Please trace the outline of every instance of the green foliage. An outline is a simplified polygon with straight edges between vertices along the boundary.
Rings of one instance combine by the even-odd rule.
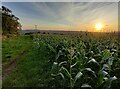
[[[51,59],[53,63],[51,70],[51,78],[53,78],[55,79],[51,82],[55,81],[58,83],[54,85],[57,86],[64,87],[62,86],[73,88],[86,88],[95,89],[99,88],[103,89],[107,89],[111,88],[111,85],[113,81],[117,80],[120,75],[117,78],[113,73],[113,69],[118,68],[119,62],[118,53],[119,49],[117,45],[116,47],[116,39],[115,39],[110,42],[111,39],[109,37],[105,39],[101,38],[91,38],[91,39],[88,37],[79,38],[79,36],[69,36],[66,40],[66,36],[63,36],[62,38],[55,36],[54,37],[49,35],[50,36],[46,35],[47,36],[40,35],[40,36],[36,38],[41,39],[41,41],[35,41],[39,43],[42,41],[48,48],[50,50],[48,54],[53,56],[52,59],[50,57],[50,61]],[[63,81],[65,85],[62,85]],[[109,43],[109,44],[107,43],[108,41]],[[76,41],[77,39],[77,43]]]
[[[44,34],[38,35],[34,34],[36,35],[32,35],[32,47],[29,49],[28,54],[24,59],[18,66],[18,68],[16,72],[7,79],[4,82],[4,84],[12,86],[17,86],[21,85],[23,87],[30,86],[35,87],[33,86],[41,87],[45,87],[54,89],[59,88],[59,89],[68,87],[72,89],[113,89],[113,87],[117,87],[119,89],[120,72],[120,55],[119,57],[120,51],[120,46],[119,42],[117,38],[113,38],[109,37],[106,33],[106,38],[99,37],[101,38],[96,38],[91,36],[85,37],[87,36],[82,35],[82,37],[78,35],[79,36],[73,35],[58,35]]]
[[[24,36],[20,35],[22,36],[7,39],[2,41],[2,57],[3,61],[2,59],[3,65],[6,61],[7,62],[14,59],[18,56],[19,56],[21,52],[22,52],[31,45],[33,45],[31,43],[32,39],[28,36]]]
[[[2,28],[3,34],[2,32],[3,35],[12,34],[18,34],[18,30],[21,30],[21,24],[19,22],[19,18],[12,14],[12,11],[4,6],[3,5],[1,9],[0,7],[1,11],[0,11],[2,14]]]

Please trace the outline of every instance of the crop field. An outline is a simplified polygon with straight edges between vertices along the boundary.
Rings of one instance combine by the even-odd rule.
[[[54,89],[58,88],[59,89],[69,87],[67,88],[74,89],[114,89],[112,88],[119,89],[120,87],[120,39],[116,36],[110,34],[100,33],[84,33],[82,34],[72,34],[68,35],[52,34],[33,34],[20,36],[16,38],[12,39],[8,39],[4,40],[2,45],[3,65],[3,87],[44,87],[48,89]]]

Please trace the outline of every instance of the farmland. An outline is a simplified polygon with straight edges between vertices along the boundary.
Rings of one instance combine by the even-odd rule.
[[[81,34],[72,34],[68,35],[52,34],[37,34],[23,35],[19,36],[16,38],[10,38],[3,41],[2,46],[2,55],[3,69],[7,71],[3,71],[3,87],[43,87],[55,89],[58,88],[68,87],[71,89],[77,89],[75,88],[81,89],[85,88],[90,89],[112,89],[114,88],[119,89],[120,79],[120,38],[117,37],[110,34],[100,33],[85,33]],[[10,67],[4,69],[4,65]],[[16,60],[20,60],[16,62],[13,61]],[[14,67],[10,68],[11,65]],[[9,64],[12,62],[13,64]]]

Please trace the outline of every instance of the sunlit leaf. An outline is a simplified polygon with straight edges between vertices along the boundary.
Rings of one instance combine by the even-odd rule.
[[[54,62],[52,66],[52,70],[51,71],[52,73],[56,73],[57,72],[57,68],[58,64],[57,62]]]
[[[80,87],[85,88],[92,88],[91,85],[87,84],[84,84]]]
[[[102,62],[110,57],[111,57],[110,51],[106,49],[103,51],[102,58],[101,62]]]
[[[114,77],[110,77],[111,82],[112,81],[117,79],[117,77],[115,75]]]
[[[101,70],[101,74],[104,76],[108,75],[108,72],[107,72],[103,70]]]
[[[60,66],[64,65],[62,64],[67,64],[67,61],[62,61],[64,62],[60,62],[59,65]]]
[[[115,75],[114,77],[110,77],[109,80],[108,78],[103,87],[104,88],[109,89],[111,86],[112,81],[116,80],[117,78]]]
[[[110,70],[109,66],[106,64],[104,64],[102,70]]]
[[[71,68],[77,65],[78,61],[72,65],[71,64]]]
[[[109,58],[108,63],[110,65],[114,64],[113,63],[113,59],[115,58]]]
[[[60,76],[64,79],[65,79],[64,75],[61,73],[59,73]]]
[[[99,64],[93,57],[92,59],[87,62],[90,63],[96,63],[98,66]]]
[[[62,68],[64,72],[68,78],[72,79],[72,77],[68,70],[64,67],[62,67]]]
[[[75,77],[75,81],[76,80],[82,76],[84,74],[80,72],[79,71]]]
[[[84,69],[90,72],[96,77],[96,75],[94,71],[90,68],[86,68]]]

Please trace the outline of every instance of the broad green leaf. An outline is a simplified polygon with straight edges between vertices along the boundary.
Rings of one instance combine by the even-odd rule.
[[[83,74],[84,73],[78,72],[76,76],[75,75],[75,80],[79,79]]]
[[[110,65],[114,64],[113,63],[113,59],[115,58],[109,58],[108,63]]]
[[[80,87],[85,88],[92,88],[91,85],[87,84],[84,84]]]
[[[71,68],[72,68],[77,65],[78,61],[72,65],[71,64]]]
[[[82,72],[78,72],[74,79],[73,83],[73,87],[75,83],[83,74]]]
[[[108,78],[103,87],[104,88],[109,89],[111,87],[112,81],[116,80],[117,79],[115,75],[114,77],[110,77],[109,80]]]
[[[97,85],[98,83],[98,86],[102,85],[104,82],[108,80],[108,79],[109,78],[104,76],[109,75],[108,72],[104,71],[105,70],[100,70],[98,74],[99,75]]]
[[[51,74],[51,76],[57,76],[55,74]]]
[[[62,65],[62,68],[64,72],[67,76],[68,78],[72,79],[72,77],[68,70],[64,67]]]
[[[60,76],[64,79],[65,79],[64,75],[61,73],[59,73]]]
[[[107,81],[109,79],[106,77],[104,77],[104,80]]]
[[[110,70],[109,66],[106,64],[104,64],[102,70]]]
[[[106,71],[102,70],[101,69],[101,74],[104,76],[108,75],[108,73]]]
[[[115,53],[114,55],[114,59],[117,60],[118,58],[118,53]]]
[[[49,49],[53,52],[55,53],[56,52],[54,48],[48,44]]]
[[[59,58],[59,57],[62,53],[62,51],[60,49],[58,53],[56,56],[55,60],[57,61]]]
[[[98,78],[97,82],[97,86],[99,86],[103,84],[104,82],[103,78],[104,80],[104,78],[102,74],[100,73],[98,77],[96,78]]]
[[[96,75],[94,71],[90,68],[86,68],[84,69],[90,72],[96,77]]]
[[[57,69],[58,63],[56,62],[54,62],[52,68],[51,72],[54,73],[56,73],[58,68]]]
[[[98,66],[99,64],[93,57],[92,59],[87,62],[90,63],[96,63]]]
[[[59,65],[60,66],[64,65],[62,64],[67,64],[67,61],[62,61],[64,62],[60,62]]]
[[[105,61],[103,60],[105,60],[111,57],[111,54],[109,50],[106,49],[103,51],[101,63]]]
[[[114,49],[111,49],[112,52],[116,52],[118,50]]]
[[[110,77],[111,82],[112,81],[117,79],[117,77],[115,75],[114,77]]]

